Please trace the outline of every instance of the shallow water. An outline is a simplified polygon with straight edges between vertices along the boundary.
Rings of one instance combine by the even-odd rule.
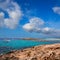
[[[0,40],[0,54],[3,53],[9,52],[9,51],[17,49],[15,50],[20,49],[21,49],[30,47],[40,45],[45,44],[49,44],[58,43],[60,42],[40,42],[36,41],[24,40]]]

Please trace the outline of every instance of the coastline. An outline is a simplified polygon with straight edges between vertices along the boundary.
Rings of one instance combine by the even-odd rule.
[[[3,60],[7,60],[5,59],[12,60],[35,60],[33,59],[38,60],[57,60],[55,59],[60,60],[60,43],[55,43],[57,44],[51,44],[43,45],[35,46],[33,47],[20,50],[14,50],[10,52],[6,53],[8,54],[0,55],[0,59]]]

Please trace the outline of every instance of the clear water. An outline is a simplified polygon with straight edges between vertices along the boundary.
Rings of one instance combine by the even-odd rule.
[[[4,40],[0,40],[0,54],[3,53],[9,52],[9,51],[17,49],[15,50],[20,49],[21,49],[34,46],[45,44],[50,44],[57,43],[59,42],[40,42],[36,41],[24,40],[7,40],[9,41]]]

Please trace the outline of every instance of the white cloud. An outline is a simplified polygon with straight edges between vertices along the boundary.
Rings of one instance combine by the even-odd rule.
[[[54,7],[52,8],[54,12],[60,15],[60,7]]]
[[[3,25],[4,19],[4,13],[2,12],[0,12],[0,27],[4,26]]]
[[[40,26],[44,24],[44,22],[41,18],[35,17],[33,18],[31,18],[30,21],[31,24],[36,26]],[[37,23],[38,23],[38,24],[37,25]]]
[[[31,32],[33,30],[34,26],[29,23],[26,24],[22,27],[26,30]]]
[[[43,24],[44,26],[44,21],[41,19],[37,17],[34,17],[30,19],[28,24],[27,22],[23,27],[25,30],[30,31],[35,31],[40,30],[39,26],[40,28]]]
[[[29,23],[27,23],[23,26],[23,30],[24,29],[29,32],[33,32],[40,33],[47,36],[56,36],[54,37],[58,36],[56,37],[60,36],[59,32],[60,34],[60,30],[57,30],[53,28],[48,27],[44,27],[44,25],[45,25],[43,20],[37,17],[33,17],[35,18],[31,18],[29,21]]]
[[[42,27],[42,33],[48,34],[52,32],[53,30],[53,29],[48,27],[44,27],[43,29]]]
[[[48,33],[45,33],[45,35],[52,37],[56,37],[54,38],[59,37],[60,37],[60,30],[53,29],[51,28]]]
[[[1,4],[0,3],[0,8],[7,12],[9,17],[10,18],[4,18],[4,22],[5,26],[12,29],[16,27],[19,23],[20,20],[22,16],[22,12],[19,5],[15,2],[14,2],[11,0],[6,0],[2,2],[0,2]]]

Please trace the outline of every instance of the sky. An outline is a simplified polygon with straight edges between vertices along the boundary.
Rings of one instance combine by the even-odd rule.
[[[8,38],[6,37],[13,38],[11,37],[15,38],[19,38],[23,37],[24,38],[28,37],[35,38],[46,38],[50,37],[55,38],[57,37],[60,38],[60,0],[0,0],[0,38]]]

